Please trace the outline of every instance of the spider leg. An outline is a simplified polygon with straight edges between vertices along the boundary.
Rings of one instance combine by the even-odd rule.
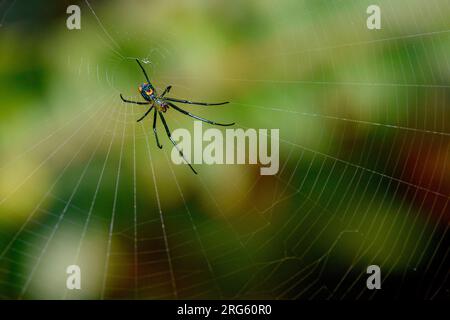
[[[211,103],[199,102],[195,102],[187,100],[172,98],[166,97],[168,98],[164,98],[169,101],[181,103],[188,104],[199,105],[208,106],[212,106],[228,104],[229,102]]]
[[[150,83],[150,81],[147,74],[145,70],[137,58],[136,60],[144,74],[145,77],[148,83]]]
[[[161,150],[162,148],[162,146],[159,141],[157,132],[156,127],[157,116],[157,112],[156,108],[155,108],[153,124],[153,129],[156,140],[157,145]]]
[[[182,113],[191,117],[199,120],[213,125],[226,126],[230,126],[236,124],[234,123],[225,124],[214,122],[212,121],[192,114],[178,107],[175,104],[168,102],[167,103],[176,110]]]
[[[140,102],[128,100],[123,97],[121,93],[120,96],[123,102],[128,103],[136,104],[141,105],[149,104],[149,102]]]
[[[141,118],[140,118],[136,121],[139,122],[141,121],[150,113],[154,106],[152,105]]]
[[[195,174],[197,174],[197,173],[190,163],[187,161],[182,152],[178,147],[176,143],[171,136],[171,132],[170,131],[163,115],[161,112],[158,112],[160,116],[166,131],[167,135],[171,141],[172,143],[179,152],[181,156]],[[155,112],[156,114],[156,111]]]
[[[165,94],[169,93],[172,87],[170,84],[164,91],[161,95],[162,98],[163,96],[164,98]]]

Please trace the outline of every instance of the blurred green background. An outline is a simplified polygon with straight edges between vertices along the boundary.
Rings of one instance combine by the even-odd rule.
[[[448,1],[377,1],[382,13],[382,30],[367,30],[367,8],[373,1],[349,0],[216,1],[194,0],[186,1],[81,1],[81,30],[66,29],[66,7],[73,2],[0,1],[0,297],[7,299],[96,299],[101,298],[162,299],[185,298],[360,299],[416,297],[425,298],[448,298],[448,240],[450,181],[450,58],[450,5]],[[173,84],[171,96],[203,101],[232,101],[228,106],[213,108],[187,106],[187,110],[213,120],[236,123],[237,128],[280,128],[280,172],[274,176],[260,176],[258,165],[195,165],[200,175],[194,176],[186,165],[175,166],[170,159],[171,145],[159,124],[162,151],[155,146],[149,119],[137,125],[136,121],[146,109],[121,103],[118,93],[139,100],[138,86],[144,79],[134,60],[141,58],[157,90]],[[372,264],[381,266],[383,291],[366,290],[366,267]],[[66,266],[79,264],[82,274],[82,290],[66,290]],[[166,118],[171,129],[193,127],[192,119],[169,111]]]

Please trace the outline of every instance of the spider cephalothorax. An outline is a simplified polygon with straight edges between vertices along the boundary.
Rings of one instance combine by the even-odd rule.
[[[195,174],[197,173],[193,168],[186,160],[181,150],[177,146],[176,142],[172,139],[170,131],[163,115],[170,107],[188,116],[210,124],[222,126],[229,126],[234,125],[234,123],[224,124],[211,121],[192,114],[175,105],[174,102],[186,104],[207,106],[227,104],[229,102],[214,103],[194,102],[187,100],[165,97],[166,94],[170,92],[172,86],[168,86],[161,95],[157,95],[155,88],[152,85],[145,70],[137,58],[136,60],[142,70],[147,81],[140,85],[138,89],[145,101],[146,102],[140,102],[128,100],[121,95],[120,96],[123,102],[141,105],[152,105],[141,118],[137,120],[139,122],[145,118],[153,109],[155,109],[153,121],[153,129],[158,147],[163,148],[159,141],[156,129],[157,115],[159,114],[160,117],[167,134],[172,143],[178,150],[180,154]]]

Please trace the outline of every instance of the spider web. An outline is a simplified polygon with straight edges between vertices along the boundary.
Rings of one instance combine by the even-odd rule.
[[[83,32],[92,32],[108,58],[101,64],[88,55],[68,55],[65,66],[74,79],[89,79],[95,85],[77,105],[82,110],[64,118],[55,129],[52,124],[58,113],[49,115],[44,134],[0,163],[0,175],[14,169],[19,161],[31,156],[36,162],[16,185],[0,196],[0,207],[19,201],[16,197],[35,177],[53,167],[45,189],[32,191],[30,210],[19,225],[1,228],[0,269],[0,295],[4,298],[116,298],[159,299],[185,298],[366,299],[411,296],[426,298],[448,297],[449,148],[450,130],[448,120],[449,66],[448,53],[450,26],[446,18],[450,9],[445,1],[413,2],[406,9],[400,1],[382,1],[383,30],[360,32],[356,26],[365,26],[367,1],[319,1],[301,3],[295,19],[278,20],[295,2],[263,2],[274,9],[266,12],[281,32],[270,33],[271,50],[245,55],[240,63],[255,74],[235,69],[206,79],[236,91],[229,108],[197,110],[213,119],[231,117],[242,128],[280,128],[280,172],[273,177],[259,176],[259,169],[248,166],[197,166],[200,174],[194,177],[186,167],[173,165],[170,159],[171,146],[159,124],[159,134],[165,148],[156,148],[150,121],[135,123],[144,109],[120,102],[119,92],[138,100],[124,88],[136,87],[143,78],[139,70],[121,79],[122,70],[136,68],[133,58],[141,58],[159,89],[172,83],[174,97],[179,91],[215,97],[198,89],[205,81],[202,71],[159,74],[158,67],[179,53],[169,31],[136,56],[127,44],[151,39],[139,39],[140,34],[128,31],[124,41],[123,31],[102,15],[102,6],[86,1],[83,7]],[[66,290],[66,266],[77,263],[82,269],[82,291]],[[366,290],[366,267],[372,264],[381,266],[383,290]],[[167,119],[171,129],[190,126],[190,120],[169,113]],[[260,99],[248,99],[242,90],[260,91]],[[378,61],[382,52],[384,59],[371,68],[366,61]],[[276,78],[265,78],[274,69],[279,70]],[[132,6],[121,4],[116,11]],[[241,116],[239,110],[250,112]]]

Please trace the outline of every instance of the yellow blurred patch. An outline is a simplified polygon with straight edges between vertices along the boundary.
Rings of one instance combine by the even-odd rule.
[[[44,168],[38,168],[39,164],[27,159],[22,159],[0,170],[1,179],[0,180],[0,226],[7,225],[21,224],[31,214],[35,211],[36,207],[49,188],[49,172]],[[37,210],[35,214],[40,214]],[[45,206],[46,201],[42,202]]]

